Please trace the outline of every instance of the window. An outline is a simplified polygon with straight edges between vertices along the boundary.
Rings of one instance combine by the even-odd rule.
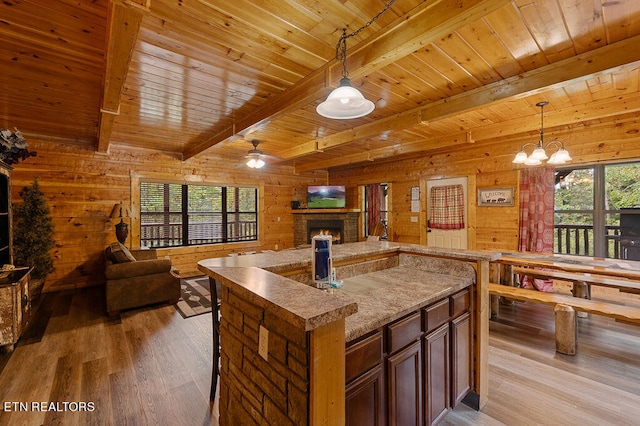
[[[184,246],[257,240],[258,231],[257,220],[257,187],[231,187],[208,185],[189,185],[149,182],[140,182],[141,215],[140,244],[144,247],[161,247]]]
[[[638,179],[640,175],[640,163],[598,165],[580,168],[565,168],[556,170],[555,211],[555,253],[561,253],[634,260],[640,260],[640,250],[635,246],[640,243],[640,183]]]

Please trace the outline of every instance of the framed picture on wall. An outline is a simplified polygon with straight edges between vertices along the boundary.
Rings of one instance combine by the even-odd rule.
[[[509,188],[478,188],[478,206],[514,206],[514,188],[513,187]]]

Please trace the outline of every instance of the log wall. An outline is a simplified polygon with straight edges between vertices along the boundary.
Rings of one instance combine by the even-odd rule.
[[[238,185],[257,185],[261,188],[260,209],[260,238],[257,242],[235,243],[159,250],[159,256],[169,256],[182,275],[192,275],[199,260],[211,257],[225,256],[229,253],[258,250],[282,250],[293,246],[293,217],[289,203],[300,194],[306,194],[306,185],[326,184],[327,172],[318,172],[295,176],[292,168],[271,164],[260,170],[249,170],[244,164],[226,159],[198,157],[184,162],[169,154],[112,146],[108,154],[98,153],[56,143],[29,139],[29,149],[38,152],[36,156],[14,166],[12,177],[12,202],[20,203],[19,191],[37,177],[47,200],[55,226],[54,272],[47,277],[44,292],[104,284],[104,270],[103,251],[108,244],[115,241],[115,221],[109,218],[113,205],[121,200],[130,207],[140,194],[134,183],[145,178],[159,178],[181,182],[201,182]],[[135,205],[132,210],[133,218],[124,221],[130,224],[127,246],[134,247],[139,245],[136,210]]]
[[[511,163],[514,154],[523,143],[537,140],[537,134],[526,138],[497,140],[492,143],[474,144],[395,161],[369,162],[362,166],[327,172],[316,172],[299,175],[290,167],[270,165],[259,171],[249,170],[242,164],[232,160],[201,156],[184,162],[169,154],[112,146],[109,153],[105,154],[48,141],[29,140],[30,150],[37,151],[38,155],[14,166],[12,199],[14,203],[20,202],[19,191],[37,176],[51,209],[55,227],[54,272],[48,277],[44,292],[103,284],[103,249],[115,239],[115,223],[108,217],[114,204],[121,201],[132,206],[135,215],[136,190],[135,181],[147,177],[192,182],[259,185],[261,189],[261,235],[258,242],[162,249],[160,255],[168,255],[184,276],[196,271],[196,261],[210,257],[224,256],[231,252],[262,250],[280,250],[293,247],[293,218],[289,202],[295,199],[305,202],[306,186],[330,183],[347,185],[347,208],[357,208],[361,193],[358,186],[367,183],[390,182],[390,240],[400,242],[426,244],[426,180],[432,179],[465,176],[469,177],[469,248],[517,250],[518,226],[518,168]],[[616,122],[615,126],[594,124],[572,133],[547,133],[548,140],[557,137],[566,144],[573,157],[572,165],[589,164],[605,161],[627,161],[640,159],[640,121],[630,119]],[[515,187],[515,207],[476,207],[476,196],[478,187]],[[421,191],[421,208],[419,213],[410,213],[412,186],[419,186]],[[135,246],[135,217],[127,221],[130,225],[130,246]]]
[[[330,171],[330,183],[336,185],[346,185],[348,193],[356,193],[359,185],[380,182],[390,183],[389,208],[389,229],[390,241],[426,244],[426,221],[427,217],[426,180],[467,176],[469,200],[469,248],[477,249],[518,250],[518,170],[525,166],[511,164],[513,157],[525,142],[537,142],[538,134],[532,134],[528,137],[508,138],[480,144],[469,143],[463,146],[429,153],[400,160],[369,162],[363,165],[346,169]],[[570,165],[593,164],[597,162],[619,162],[640,160],[640,121],[631,118],[611,124],[593,124],[572,132],[546,132],[547,143],[556,138],[564,142],[573,159]],[[477,188],[496,188],[513,187],[515,191],[515,205],[511,207],[477,207]],[[421,194],[420,213],[410,213],[411,189],[418,185]]]

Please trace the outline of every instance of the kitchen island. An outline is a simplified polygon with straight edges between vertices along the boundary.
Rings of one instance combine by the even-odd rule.
[[[354,400],[345,398],[345,389],[354,381],[373,374],[371,368],[360,371],[357,347],[373,348],[378,345],[380,359],[372,368],[383,369],[382,382],[372,382],[375,408],[382,417],[394,411],[392,393],[385,389],[391,385],[383,367],[393,362],[396,350],[403,352],[410,347],[419,351],[413,354],[421,377],[428,372],[429,325],[428,318],[436,318],[449,331],[455,315],[466,313],[469,341],[469,389],[465,390],[466,401],[477,409],[486,403],[487,393],[488,274],[490,261],[498,257],[496,253],[441,249],[385,242],[361,242],[333,246],[333,264],[345,286],[330,293],[318,290],[311,283],[311,249],[305,249],[202,260],[198,268],[221,284],[222,294],[220,401],[221,424],[239,421],[290,424],[344,424],[350,409],[366,409],[370,394],[366,391]],[[428,398],[425,378],[416,379],[416,398]],[[416,415],[431,418],[426,402],[414,408]],[[446,336],[446,351],[454,343]],[[361,343],[371,341],[374,335],[374,346]],[[463,311],[455,311],[462,304]]]

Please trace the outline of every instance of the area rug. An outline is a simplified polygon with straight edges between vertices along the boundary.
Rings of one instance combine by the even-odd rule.
[[[186,278],[181,280],[181,298],[175,305],[179,313],[185,318],[211,312],[211,297],[209,283],[209,278],[205,276],[195,276],[197,277]]]

